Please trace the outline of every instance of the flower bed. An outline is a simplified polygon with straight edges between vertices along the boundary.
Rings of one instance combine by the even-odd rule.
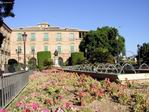
[[[118,112],[123,111],[127,112],[131,111],[138,112],[148,112],[149,110],[149,96],[145,90],[149,90],[149,86],[146,84],[139,84],[131,82],[131,83],[127,80],[123,85],[119,82],[110,82],[109,78],[102,81],[98,81],[94,79],[89,76],[81,75],[80,76],[74,73],[68,73],[61,71],[57,72],[53,72],[53,71],[54,70],[50,69],[49,70],[45,70],[41,72],[35,72],[30,76],[30,80],[28,85],[18,97],[6,110],[6,111],[13,112]],[[3,111],[5,110],[1,110],[0,112]]]

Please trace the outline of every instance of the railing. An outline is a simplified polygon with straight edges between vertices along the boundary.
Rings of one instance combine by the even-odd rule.
[[[18,72],[10,73],[5,73],[1,74],[0,79],[0,108],[3,108],[7,106],[20,92],[27,84],[29,79],[29,75],[31,74],[31,71],[22,71]]]
[[[63,68],[64,70],[71,71],[71,70],[74,71],[90,72],[99,73],[108,73],[121,74],[132,73],[136,74],[138,72],[149,72],[149,66],[147,64],[143,64],[138,68],[140,69],[135,69],[134,66],[133,66],[130,64],[126,63],[122,65],[118,64],[107,64],[109,63],[105,64],[101,63],[102,64],[87,64],[79,65],[71,66],[67,66]]]

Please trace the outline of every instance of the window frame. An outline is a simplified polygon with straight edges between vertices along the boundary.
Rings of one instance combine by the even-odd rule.
[[[74,33],[69,33],[69,39],[70,41],[74,41]]]
[[[49,41],[49,33],[44,33],[43,36],[44,34],[43,40],[45,41]]]
[[[17,33],[17,41],[22,41],[23,40],[22,35],[22,33]]]
[[[62,41],[62,33],[57,33],[56,36],[56,41]]]
[[[31,41],[35,41],[36,39],[36,34],[35,33],[31,33],[31,38],[30,39]]]

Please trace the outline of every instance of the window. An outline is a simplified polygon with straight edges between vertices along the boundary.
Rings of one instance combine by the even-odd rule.
[[[71,53],[74,52],[74,44],[71,44],[70,47],[70,51]]]
[[[70,33],[70,39],[69,37],[70,41],[74,41],[74,33]]]
[[[48,41],[49,40],[49,36],[48,33],[44,33],[44,41]]]
[[[57,49],[58,53],[61,53],[61,46],[59,45],[58,44]]]
[[[62,40],[61,35],[61,33],[57,33],[56,40],[57,41],[61,41]]]
[[[18,52],[21,53],[22,51],[22,47],[19,45],[16,50],[17,54]]]
[[[44,51],[48,51],[48,45],[45,45],[44,47]]]
[[[31,33],[31,41],[35,41],[36,40],[35,35],[35,33]]]
[[[22,41],[22,35],[23,34],[19,33],[17,35],[17,41]]]
[[[19,45],[17,49],[18,51],[22,51],[22,47]]]

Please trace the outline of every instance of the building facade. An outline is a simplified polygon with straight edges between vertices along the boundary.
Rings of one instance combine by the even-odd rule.
[[[5,66],[5,64],[6,66],[10,57],[10,39],[11,31],[12,31],[5,23],[2,23],[1,27],[0,25],[0,70],[3,70],[4,72]]]
[[[22,34],[25,32],[27,34],[26,43],[26,61],[33,57],[37,58],[37,52],[42,51],[50,51],[51,53],[52,58],[53,60],[55,50],[57,50],[59,54],[59,56],[63,61],[64,62],[69,58],[72,52],[78,52],[79,50],[79,45],[82,38],[87,31],[85,31],[77,29],[63,28],[51,26],[47,23],[41,23],[36,26],[30,27],[18,28],[12,29],[11,37],[10,41],[11,47],[10,46],[11,54],[11,58],[13,58],[22,63],[23,63],[24,57],[24,42],[22,36]]]

